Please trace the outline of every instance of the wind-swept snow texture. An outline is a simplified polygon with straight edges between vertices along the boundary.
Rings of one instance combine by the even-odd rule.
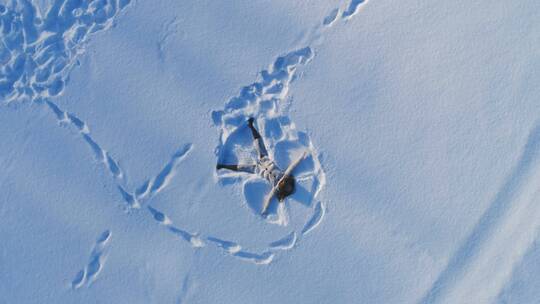
[[[537,2],[399,2],[383,0],[282,1],[0,0],[0,215],[0,303],[536,303],[540,297],[540,256],[537,244],[540,221],[540,139],[539,84],[540,6]],[[261,204],[271,185],[256,175],[215,170],[215,163],[252,163],[256,158],[246,119],[253,116],[271,155],[283,170],[303,152],[308,155],[296,169],[297,191],[283,203],[271,202],[269,218],[260,217]]]

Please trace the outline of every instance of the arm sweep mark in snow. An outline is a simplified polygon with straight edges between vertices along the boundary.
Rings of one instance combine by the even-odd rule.
[[[249,117],[259,117],[261,130],[265,135],[265,141],[270,149],[288,141],[292,145],[297,145],[299,150],[303,150],[313,156],[314,165],[311,172],[304,173],[305,176],[313,176],[319,187],[315,191],[314,196],[325,184],[325,175],[314,147],[307,134],[297,131],[294,123],[288,118],[281,105],[287,97],[290,84],[295,78],[297,68],[313,59],[314,53],[310,47],[305,47],[278,57],[270,67],[260,73],[260,80],[250,85],[243,87],[239,95],[231,98],[227,101],[223,110],[213,112],[214,123],[218,126],[220,134],[220,142],[217,148],[219,161],[222,156],[227,153],[226,149],[229,145],[229,141],[234,141],[235,132],[240,128]],[[268,222],[275,223],[286,223],[287,213],[278,214],[279,219]],[[269,201],[273,196],[274,189],[267,197],[260,212],[265,211]],[[245,190],[247,179],[243,176],[239,175]]]

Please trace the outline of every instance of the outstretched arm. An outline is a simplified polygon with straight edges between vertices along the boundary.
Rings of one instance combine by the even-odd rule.
[[[305,150],[300,157],[290,164],[284,173],[284,177],[289,176],[291,175],[293,170],[299,165],[301,161],[305,159],[308,154],[307,150],[306,152]]]
[[[308,154],[307,151],[304,151],[301,156],[289,165],[289,166],[284,173],[282,177],[277,183],[270,191],[266,196],[263,202],[263,204],[261,214],[264,218],[267,214],[267,210],[269,206],[270,203],[279,190],[279,185],[280,185],[282,180],[283,180],[289,176],[291,176],[292,172],[301,162],[301,161],[305,159]]]
[[[277,191],[277,187],[272,187],[272,188],[269,193],[265,196],[262,207],[261,214],[264,218],[265,217],[268,215],[268,208]]]

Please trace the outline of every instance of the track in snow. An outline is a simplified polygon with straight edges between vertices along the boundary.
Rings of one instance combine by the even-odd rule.
[[[105,251],[106,253],[107,246],[110,241],[111,237],[111,232],[107,230],[102,232],[96,241],[90,254],[89,261],[87,265],[81,270],[77,273],[71,283],[72,288],[77,289],[85,285],[90,285],[97,278],[105,264],[106,258]]]
[[[540,221],[540,123],[530,133],[519,160],[494,199],[491,203],[470,234],[464,241],[420,303],[492,303],[496,298],[510,277],[514,268],[536,239]]]

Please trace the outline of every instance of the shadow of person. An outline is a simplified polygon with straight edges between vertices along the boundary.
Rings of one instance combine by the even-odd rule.
[[[313,195],[312,192],[308,191],[304,186],[298,183],[297,183],[295,188],[295,192],[290,196],[287,199],[296,201],[309,208],[312,204],[313,199]]]

